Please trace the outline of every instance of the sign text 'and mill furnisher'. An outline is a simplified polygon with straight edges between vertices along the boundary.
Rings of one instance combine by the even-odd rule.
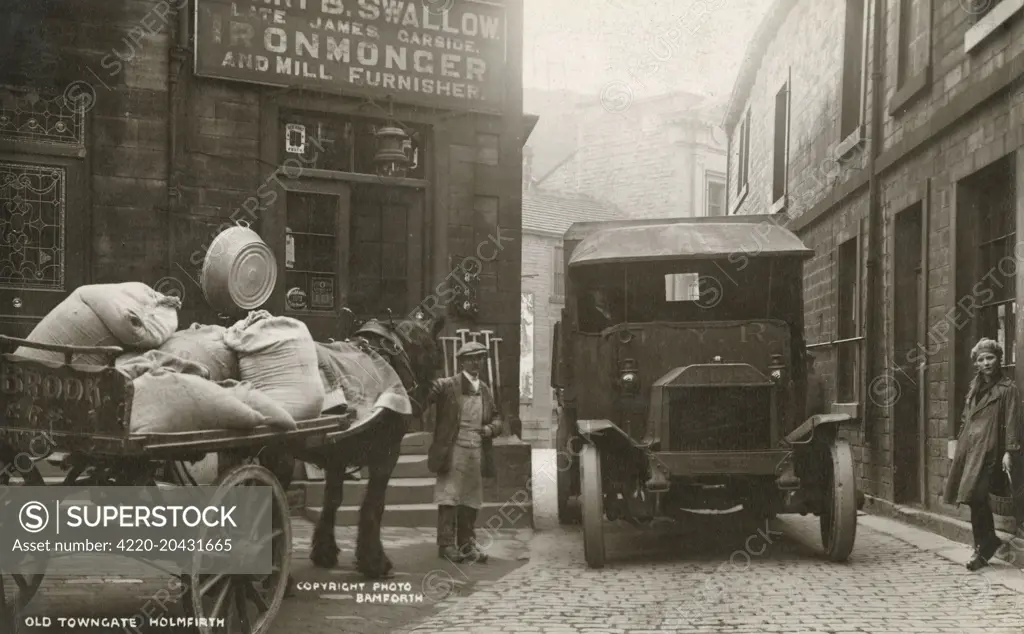
[[[400,101],[445,107],[500,112],[503,99],[502,75],[505,61],[506,19],[503,7],[467,0],[458,0],[443,12],[420,0],[199,0],[196,16],[196,74],[205,76],[335,93],[382,97],[390,94]]]

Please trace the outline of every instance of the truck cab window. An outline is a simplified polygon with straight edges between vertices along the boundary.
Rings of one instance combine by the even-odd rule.
[[[579,314],[579,322],[581,331],[589,333],[598,333],[623,321],[622,304],[618,293],[610,289],[598,288],[585,293],[580,297],[578,306]]]

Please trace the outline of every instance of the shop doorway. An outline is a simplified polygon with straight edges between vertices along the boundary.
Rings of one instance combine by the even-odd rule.
[[[889,379],[892,383],[889,394],[894,397],[892,409],[893,441],[893,477],[895,502],[905,504],[917,504],[922,502],[922,477],[925,431],[922,427],[921,404],[924,357],[922,353],[921,311],[924,292],[923,207],[920,202],[896,214],[894,224],[894,281],[892,286],[894,353],[889,372]]]
[[[1016,376],[1016,285],[1015,274],[1017,266],[1016,213],[1017,197],[1015,157],[1012,153],[956,183],[955,240],[951,240],[951,248],[955,243],[956,298],[955,321],[951,322],[955,353],[954,396],[950,404],[948,438],[953,441],[960,432],[960,420],[967,392],[975,372],[969,352],[980,337],[987,337],[1000,341],[1005,352],[1004,370],[1011,378]]]

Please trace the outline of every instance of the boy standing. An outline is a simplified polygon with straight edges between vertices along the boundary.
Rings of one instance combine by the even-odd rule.
[[[438,507],[437,543],[440,557],[456,562],[468,560],[484,563],[489,557],[477,547],[474,531],[477,515],[483,501],[483,476],[493,474],[492,440],[502,430],[502,422],[491,388],[479,379],[480,371],[487,358],[487,349],[483,344],[471,341],[463,345],[455,355],[463,371],[454,376],[433,381],[426,402],[437,402],[436,426],[433,441],[428,453],[428,469],[437,475],[434,500]]]

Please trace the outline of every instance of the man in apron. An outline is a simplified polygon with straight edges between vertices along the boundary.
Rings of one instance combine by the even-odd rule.
[[[479,342],[467,342],[455,354],[462,372],[454,376],[432,382],[427,402],[437,402],[436,426],[433,441],[428,453],[428,469],[437,475],[434,500],[438,507],[437,543],[440,557],[456,562],[469,560],[484,563],[489,557],[477,547],[474,529],[478,512],[483,502],[483,477],[493,472],[491,449],[492,439],[502,431],[502,422],[490,387],[479,379],[480,370],[487,359],[487,348]]]

